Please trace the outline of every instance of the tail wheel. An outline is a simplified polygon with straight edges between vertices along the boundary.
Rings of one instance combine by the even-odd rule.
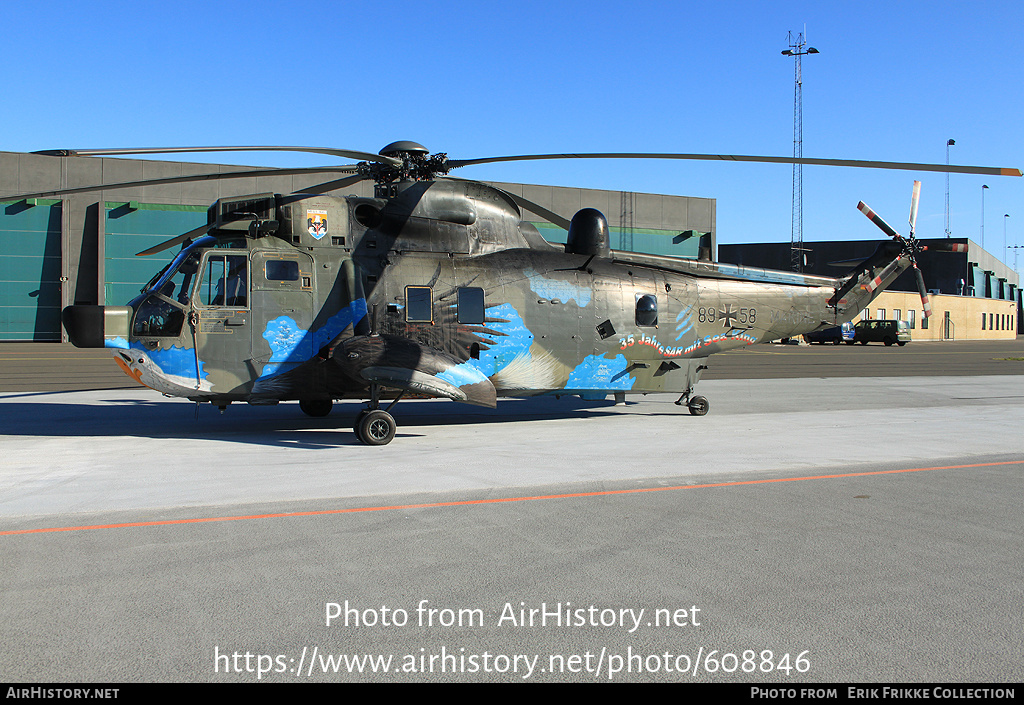
[[[708,401],[705,397],[697,395],[691,398],[688,403],[688,408],[691,415],[702,416],[707,414],[710,406]]]
[[[386,445],[392,441],[396,432],[396,424],[394,419],[387,411],[376,409],[367,412],[360,417],[356,425],[356,433],[360,441],[366,445],[377,446]]]

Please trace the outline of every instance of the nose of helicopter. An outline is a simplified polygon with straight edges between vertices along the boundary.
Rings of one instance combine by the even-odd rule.
[[[132,312],[131,307],[125,306],[74,305],[63,308],[61,316],[62,322],[72,344],[79,348],[128,347],[129,326]]]

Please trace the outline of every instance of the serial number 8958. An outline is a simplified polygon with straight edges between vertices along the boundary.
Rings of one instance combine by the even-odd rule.
[[[755,308],[742,308],[735,310],[730,307],[725,310],[719,310],[713,307],[698,307],[698,323],[713,323],[717,320],[722,319],[729,319],[730,325],[733,319],[741,324],[755,324],[757,313]]]

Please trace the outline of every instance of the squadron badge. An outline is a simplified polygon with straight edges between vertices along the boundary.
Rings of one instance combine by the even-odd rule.
[[[321,239],[327,235],[328,231],[327,210],[307,209],[307,225],[309,234],[317,240]]]

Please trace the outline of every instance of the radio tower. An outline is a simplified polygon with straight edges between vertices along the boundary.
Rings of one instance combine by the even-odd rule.
[[[817,49],[810,47],[806,49],[805,33],[801,33],[794,39],[791,30],[787,36],[790,49],[781,51],[783,55],[795,57],[794,124],[794,138],[793,157],[797,159],[802,158],[802,77],[801,60],[803,55],[820,53]],[[791,265],[794,271],[803,272],[802,196],[802,165],[796,162],[793,166],[793,188],[791,247]]]

